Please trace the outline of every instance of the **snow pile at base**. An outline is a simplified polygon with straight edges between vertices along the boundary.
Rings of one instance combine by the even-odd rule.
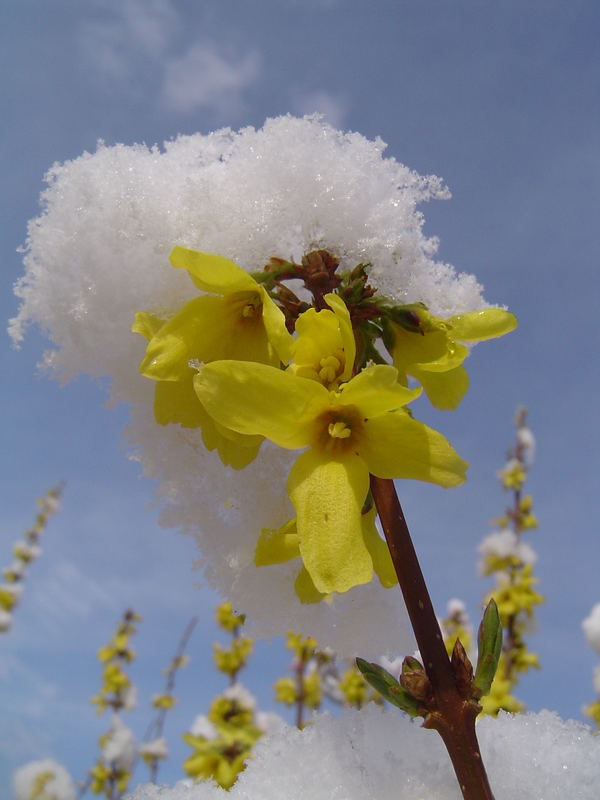
[[[398,713],[369,707],[361,711],[347,711],[337,720],[322,715],[313,726],[301,732],[291,728],[275,737],[261,741],[252,760],[229,793],[212,784],[200,784],[190,787],[181,783],[170,789],[148,785],[137,787],[130,800],[314,800],[460,800],[461,796],[449,759],[437,733],[425,730]],[[590,729],[574,721],[564,722],[555,714],[546,711],[539,714],[501,715],[497,720],[487,717],[478,724],[478,736],[488,775],[496,800],[563,800],[570,797],[579,800],[597,800],[600,783],[600,738],[593,736]]]
[[[23,303],[9,330],[18,345],[28,325],[37,324],[53,343],[43,362],[49,372],[64,382],[81,373],[110,380],[111,401],[128,403],[133,411],[129,438],[146,474],[158,481],[165,508],[161,522],[193,534],[199,542],[202,566],[210,583],[258,625],[252,634],[279,634],[290,628],[301,629],[342,654],[380,655],[391,640],[398,649],[412,650],[395,591],[391,600],[375,587],[355,590],[327,607],[301,608],[291,587],[299,566],[290,564],[257,570],[252,565],[253,551],[261,528],[278,528],[294,515],[281,481],[294,455],[265,447],[256,462],[240,473],[224,468],[214,453],[206,453],[198,431],[157,425],[153,417],[154,382],[137,374],[146,345],[141,336],[129,332],[137,310],[168,316],[198,293],[185,271],[172,268],[168,256],[176,244],[229,257],[249,271],[260,270],[274,256],[299,259],[313,248],[328,248],[340,258],[342,270],[370,261],[370,281],[386,295],[401,302],[424,301],[435,314],[450,315],[486,306],[476,279],[434,259],[438,241],[423,236],[419,203],[450,195],[439,178],[420,176],[392,158],[383,158],[384,142],[337,131],[316,117],[298,119],[287,116],[268,120],[262,129],[246,128],[236,133],[227,128],[208,135],[182,136],[160,147],[99,145],[97,152],[52,167],[47,176],[41,215],[30,222],[24,260],[26,272],[15,288]]]

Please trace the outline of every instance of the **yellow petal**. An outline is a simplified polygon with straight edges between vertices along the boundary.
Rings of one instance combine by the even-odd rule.
[[[336,353],[341,354],[343,347],[341,334],[339,328],[339,323],[334,313],[328,310],[318,310],[311,308],[299,316],[295,328],[298,337],[294,342],[291,371],[303,377],[309,377],[316,380],[321,380],[319,373],[321,360]],[[341,373],[336,376],[337,381],[341,378]]]
[[[171,423],[176,423],[188,428],[200,427],[210,417],[203,408],[193,388],[194,370],[188,368],[187,372],[181,380],[173,381],[158,381],[155,388],[154,405],[155,420],[163,426]]]
[[[410,402],[421,394],[420,387],[412,390],[398,383],[398,373],[395,368],[387,365],[375,365],[365,369],[340,388],[339,396],[343,404],[357,406],[364,418],[370,418],[401,407]]]
[[[225,466],[230,466],[235,469],[241,469],[248,465],[256,456],[263,437],[243,436],[237,433],[225,430],[214,421],[202,406],[193,388],[194,371],[189,369],[189,377],[180,381],[158,381],[155,390],[154,410],[156,421],[163,425],[175,423],[188,428],[200,427],[204,445],[209,451],[216,450]]]
[[[312,604],[317,603],[324,599],[327,595],[318,591],[315,586],[313,580],[305,567],[302,568],[296,579],[294,586],[296,594],[303,604]]]
[[[372,559],[364,543],[361,522],[361,512],[369,487],[368,471],[362,459],[350,453],[339,460],[328,460],[315,451],[309,450],[299,456],[292,468],[288,480],[288,491],[297,515],[297,528],[300,540],[300,550],[304,564],[318,591],[327,594],[335,591],[341,593],[356,585],[371,582],[373,570]]]
[[[148,344],[145,357],[140,364],[140,372],[147,377],[159,380],[176,380],[185,375],[189,367],[189,360],[195,358],[202,361],[218,359],[226,357],[224,353],[231,337],[232,321],[230,317],[230,306],[223,297],[198,297],[185,305],[156,332]]]
[[[342,298],[332,292],[323,297],[338,319],[340,332],[342,340],[342,345],[345,355],[345,368],[341,378],[342,381],[348,381],[352,375],[356,353],[356,342],[349,312]]]
[[[398,584],[398,579],[386,541],[381,538],[375,524],[376,511],[375,506],[362,516],[362,526],[364,542],[372,558],[374,570],[384,588],[389,588]]]
[[[194,379],[195,391],[209,414],[222,425],[239,433],[264,436],[282,447],[294,449],[306,446],[311,442],[314,432],[314,420],[318,414],[329,408],[329,392],[319,383],[302,379],[272,367],[262,364],[230,360],[214,362],[201,367]]]
[[[263,307],[260,292],[241,292],[228,295],[224,298],[225,311],[223,320],[220,326],[221,346],[219,356],[202,359],[207,362],[213,360],[230,359],[259,362],[279,367],[280,358],[271,344],[263,321]],[[250,317],[245,314],[248,308],[254,311]]]
[[[415,420],[404,411],[396,411],[371,418],[365,423],[363,436],[360,443],[359,453],[366,463],[371,473],[381,478],[404,478],[421,480],[438,484],[445,487],[453,487],[462,484],[466,478],[467,463],[461,459],[446,439],[438,432]]]
[[[255,549],[254,562],[256,567],[284,563],[300,556],[299,539],[294,518],[278,529],[263,529],[260,535]]]
[[[516,317],[510,312],[497,308],[489,308],[452,317],[447,321],[451,326],[451,334],[453,338],[462,341],[477,341],[499,337],[515,329],[518,323]]]
[[[400,326],[392,325],[394,337],[394,345],[392,349],[393,362],[400,372],[412,364],[422,364],[436,361],[445,356],[447,350],[448,336],[446,326],[423,333],[408,331]]]
[[[203,296],[189,302],[159,328],[148,344],[145,357],[140,366],[140,372],[147,377],[159,380],[178,380],[187,372],[190,360],[205,362],[224,359],[238,359],[279,365],[279,357],[271,345],[262,320],[262,306],[259,292],[238,292],[225,297]],[[256,310],[256,316],[243,316],[246,307]]]
[[[446,351],[439,359],[407,366],[407,371],[412,375],[415,368],[434,372],[446,372],[455,368],[462,364],[469,354],[469,350],[466,346],[459,343],[448,337],[446,344]]]
[[[256,291],[259,285],[245,270],[229,259],[218,255],[205,253],[182,247],[176,246],[171,253],[170,262],[174,267],[186,269],[195,285],[200,289],[207,292],[222,294],[228,294],[243,291]]]
[[[444,410],[456,409],[469,387],[469,378],[466,370],[462,365],[451,370],[443,372],[431,372],[427,370],[412,369],[411,373],[422,385],[431,403],[437,408]]]
[[[243,469],[256,458],[263,438],[259,436],[247,436],[230,431],[224,428],[207,415],[207,419],[202,426],[202,436],[205,447],[210,451],[216,449],[223,464],[237,470]]]
[[[260,287],[260,293],[262,301],[262,319],[269,341],[283,364],[287,365],[290,359],[294,343],[294,339],[288,331],[286,327],[284,314],[281,310],[274,302],[263,287]]]
[[[136,312],[134,322],[131,327],[131,331],[142,335],[145,339],[150,340],[164,324],[165,320],[158,317],[147,312],[142,311]]]

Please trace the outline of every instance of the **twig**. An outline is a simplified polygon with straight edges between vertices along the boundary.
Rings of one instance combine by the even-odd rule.
[[[444,742],[452,762],[464,800],[494,800],[482,760],[475,732],[475,720],[481,707],[472,700],[466,699],[459,693],[454,673],[444,645],[443,639],[400,503],[392,480],[371,476],[371,489],[423,661],[424,667],[432,687],[436,708],[425,716],[424,727],[437,730]]]
[[[181,638],[174,656],[168,669],[164,695],[171,695],[175,685],[175,676],[190,638],[198,622],[198,617],[193,617],[188,623]],[[167,708],[160,708],[156,717],[150,724],[147,729],[142,741],[145,742],[162,737]],[[150,778],[152,783],[156,783],[158,768],[158,759],[153,759],[149,766],[150,768]]]

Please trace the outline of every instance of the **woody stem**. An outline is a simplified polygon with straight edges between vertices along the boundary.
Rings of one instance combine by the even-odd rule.
[[[494,800],[481,757],[475,731],[475,720],[480,707],[473,700],[464,698],[458,691],[455,677],[402,509],[392,480],[370,476],[371,490],[422,658],[424,668],[431,683],[435,700],[435,711],[428,712],[423,727],[436,729],[441,736],[451,759],[464,800]]]

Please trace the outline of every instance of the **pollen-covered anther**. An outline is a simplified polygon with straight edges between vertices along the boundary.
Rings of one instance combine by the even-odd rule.
[[[332,383],[339,377],[343,370],[343,360],[335,355],[331,355],[321,359],[319,363],[320,369],[318,372],[319,378],[324,385],[327,385]]]
[[[257,309],[256,305],[252,303],[247,303],[249,304],[244,305],[241,312],[242,317],[246,319],[251,319],[255,317],[257,313]]]
[[[328,431],[329,435],[333,438],[345,439],[350,437],[352,432],[350,428],[345,421],[339,421],[330,423],[328,427]]]

